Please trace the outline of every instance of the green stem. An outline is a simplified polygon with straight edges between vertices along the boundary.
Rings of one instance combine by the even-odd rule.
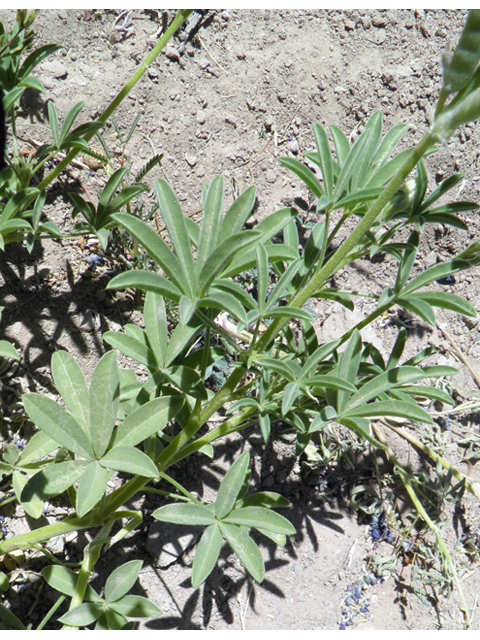
[[[156,45],[139,66],[137,70],[134,74],[127,82],[103,113],[98,119],[99,122],[106,123],[109,118],[115,111],[123,100],[129,93],[141,78],[147,69],[166,45],[169,40],[180,27],[193,10],[178,10],[177,14],[167,30],[162,36]],[[44,189],[69,165],[81,149],[72,149],[66,156],[44,179],[38,186],[39,191]],[[96,133],[92,132],[85,135],[84,139],[88,142]]]
[[[84,557],[80,571],[77,580],[74,593],[70,603],[69,612],[82,604],[91,574],[98,559],[103,545],[108,537],[113,524],[111,521],[101,529],[91,543],[88,544],[84,551]],[[72,629],[72,627],[64,627],[64,629]]]

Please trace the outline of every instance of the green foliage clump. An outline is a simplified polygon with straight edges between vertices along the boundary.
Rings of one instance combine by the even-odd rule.
[[[89,388],[78,363],[68,353],[56,352],[52,359],[52,378],[64,404],[37,393],[23,394],[24,410],[39,429],[21,453],[7,446],[0,467],[1,474],[13,477],[7,500],[17,500],[31,517],[40,518],[45,502],[67,491],[72,511],[65,519],[0,542],[0,553],[39,548],[40,544],[71,531],[93,531],[78,573],[56,563],[44,570],[46,582],[63,595],[49,615],[68,597],[71,607],[57,622],[69,626],[102,629],[131,629],[126,618],[159,615],[159,610],[145,599],[127,595],[137,578],[141,562],[126,562],[107,578],[103,599],[88,585],[102,550],[118,543],[141,522],[143,515],[124,506],[137,492],[156,491],[170,501],[152,513],[158,521],[204,527],[193,562],[192,585],[197,588],[212,572],[225,540],[254,579],[261,582],[266,572],[260,548],[250,533],[252,529],[281,546],[296,531],[290,522],[272,509],[288,507],[288,500],[273,492],[249,493],[250,454],[243,452],[225,473],[214,502],[201,501],[166,471],[198,451],[211,456],[216,443],[226,436],[257,426],[265,442],[273,437],[272,425],[281,422],[295,443],[295,454],[309,460],[310,471],[348,455],[351,445],[338,446],[331,436],[339,425],[361,444],[385,455],[394,467],[419,516],[435,534],[447,581],[462,589],[452,557],[427,502],[432,496],[459,501],[467,489],[479,498],[479,488],[426,444],[416,443],[436,464],[437,480],[412,476],[396,459],[390,442],[377,423],[399,420],[430,425],[433,417],[419,404],[419,398],[454,406],[451,396],[430,382],[456,373],[452,367],[425,364],[433,348],[405,359],[406,330],[401,329],[387,358],[362,338],[360,330],[393,308],[401,308],[434,326],[436,307],[474,317],[472,304],[453,293],[432,291],[431,283],[465,270],[479,261],[476,243],[452,259],[412,275],[423,231],[433,222],[466,229],[458,213],[479,208],[477,204],[465,201],[437,204],[463,176],[448,177],[429,194],[424,158],[461,124],[479,118],[480,44],[475,36],[480,11],[471,11],[458,49],[444,62],[444,81],[433,122],[416,147],[396,153],[407,125],[395,125],[382,136],[382,112],[372,114],[354,145],[337,126],[326,131],[319,123],[313,127],[317,150],[307,155],[315,170],[292,158],[280,159],[315,194],[317,219],[303,247],[299,239],[297,210],[287,207],[271,214],[251,229],[244,228],[255,204],[255,187],[249,187],[225,210],[223,177],[217,176],[202,190],[202,218],[198,224],[186,216],[168,181],[156,179],[154,190],[166,231],[163,238],[129,205],[146,190],[140,174],[131,181],[127,167],[112,173],[95,206],[74,194],[75,211],[85,219],[73,228],[74,234],[95,234],[106,251],[114,228],[126,232],[149,258],[151,268],[128,269],[110,280],[108,289],[134,288],[145,292],[143,328],[129,323],[122,332],[107,331],[103,341],[112,348],[98,362]],[[73,128],[83,104],[75,105],[61,125],[52,102],[48,111],[52,140],[27,163],[19,157],[15,142],[15,111],[25,86],[41,88],[30,71],[56,47],[43,47],[22,58],[32,41],[32,15],[20,12],[11,34],[1,31],[0,81],[6,90],[4,105],[12,124],[14,147],[9,167],[0,174],[0,245],[24,239],[30,251],[36,238],[61,235],[59,229],[42,217],[47,187],[102,127],[154,57],[191,12],[181,10],[144,64],[99,119]],[[338,339],[324,344],[313,329],[314,317],[307,305],[313,300],[332,300],[352,310],[359,292],[333,288],[332,276],[352,261],[382,253],[391,256],[396,276],[374,300],[376,309]],[[144,376],[118,366],[116,350],[136,361],[146,371]],[[32,188],[31,181],[61,150],[68,153]],[[0,605],[4,628],[25,628],[5,606]],[[345,221],[353,215],[358,221],[353,231],[341,242]],[[0,356],[18,358],[12,346],[1,341]],[[365,513],[378,513],[380,500],[374,491],[375,500],[362,508]],[[351,505],[359,505],[366,490],[362,486],[351,494]],[[223,417],[218,426],[204,429],[219,411]],[[171,486],[171,493],[154,488],[160,480]],[[256,286],[245,288],[239,283],[253,276]],[[107,483],[118,472],[116,489],[110,490]],[[0,586],[8,586],[8,576],[0,573]],[[162,160],[155,156],[145,170]]]

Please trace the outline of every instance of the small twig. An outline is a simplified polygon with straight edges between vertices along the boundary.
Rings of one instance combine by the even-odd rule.
[[[229,72],[225,69],[217,62],[203,42],[200,38],[200,37],[197,33],[197,38],[200,44],[203,48],[207,54],[208,56],[217,67],[228,75],[229,75]]]
[[[458,357],[462,362],[469,370],[478,387],[480,388],[480,378],[475,372],[467,360],[463,353],[457,345],[450,334],[444,328],[437,324],[437,326],[443,334],[445,338],[449,341],[453,349]]]
[[[249,604],[250,598],[252,591],[253,587],[253,583],[250,579],[249,582],[250,588],[249,588],[244,609],[242,611],[242,607],[241,602],[239,596],[237,596],[237,600],[239,605],[240,610],[241,630],[246,630],[245,627],[245,621]]]

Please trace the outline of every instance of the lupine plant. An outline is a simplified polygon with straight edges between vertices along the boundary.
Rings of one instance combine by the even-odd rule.
[[[303,246],[299,240],[297,211],[289,207],[270,214],[252,229],[244,228],[256,201],[253,185],[225,208],[223,178],[217,175],[202,191],[202,216],[199,224],[185,216],[171,186],[164,180],[155,181],[155,192],[165,229],[164,237],[138,216],[119,211],[138,191],[121,190],[122,171],[113,174],[95,210],[79,198],[74,203],[106,248],[108,230],[115,226],[124,229],[146,251],[156,268],[127,270],[110,280],[108,289],[133,288],[145,292],[143,327],[128,324],[122,332],[106,332],[104,342],[111,348],[98,362],[89,388],[79,365],[68,353],[56,352],[52,359],[52,376],[62,404],[34,392],[23,395],[24,410],[39,429],[21,453],[6,448],[0,470],[13,478],[9,499],[18,501],[33,518],[41,514],[43,503],[67,492],[72,511],[64,520],[0,541],[0,554],[22,549],[42,549],[41,544],[73,531],[88,530],[92,535],[78,573],[57,563],[44,569],[44,580],[63,595],[49,615],[68,597],[70,608],[57,622],[70,627],[131,628],[130,617],[161,615],[147,600],[127,595],[138,575],[141,563],[127,562],[107,578],[103,599],[89,584],[101,551],[122,541],[142,520],[143,512],[126,509],[125,504],[139,492],[158,490],[168,501],[152,513],[163,524],[178,523],[204,528],[193,560],[192,587],[198,587],[211,574],[225,541],[255,581],[263,581],[265,569],[260,547],[250,534],[251,528],[281,546],[294,531],[292,524],[275,510],[289,505],[278,493],[250,491],[250,453],[243,452],[225,473],[214,501],[201,500],[167,472],[179,462],[194,454],[215,455],[215,445],[227,436],[256,426],[266,442],[273,437],[272,424],[281,423],[291,432],[299,456],[333,425],[341,425],[375,450],[382,452],[393,464],[421,519],[434,531],[449,580],[463,594],[452,555],[421,498],[422,481],[402,467],[378,421],[399,418],[414,424],[432,424],[432,416],[418,403],[419,397],[454,405],[451,396],[430,381],[456,373],[452,367],[424,363],[436,350],[429,348],[408,359],[403,356],[407,333],[401,329],[387,358],[362,338],[361,330],[390,309],[400,307],[434,326],[436,307],[473,317],[476,312],[470,303],[451,293],[432,291],[431,283],[480,264],[480,245],[476,242],[452,259],[411,275],[424,230],[433,222],[466,229],[458,213],[479,208],[473,202],[438,203],[462,177],[452,175],[429,193],[425,158],[463,124],[480,118],[480,11],[471,10],[456,51],[445,56],[440,97],[426,132],[416,146],[395,154],[407,126],[398,124],[382,135],[382,113],[374,113],[353,145],[338,127],[313,126],[317,150],[306,157],[310,165],[285,157],[280,162],[301,178],[316,198],[316,223]],[[391,283],[375,298],[375,310],[338,339],[323,344],[314,329],[311,301],[333,300],[352,310],[357,293],[332,287],[332,277],[352,261],[387,253],[396,271]],[[53,107],[49,110],[54,144],[41,153],[52,153],[68,143],[73,149],[33,194],[26,186],[16,201],[21,212],[41,193],[83,144],[70,129],[80,108],[77,104],[60,130]],[[430,448],[424,447],[441,477],[480,497],[480,488]],[[229,373],[220,387],[208,383],[208,371],[223,359]],[[118,367],[116,350],[137,361],[147,375]],[[0,609],[5,628],[26,628],[4,605]],[[245,274],[255,270],[255,294],[240,285]],[[345,220],[356,217],[356,227],[342,240]],[[218,425],[203,429],[218,411],[225,417]],[[110,490],[109,481],[118,471],[124,474]],[[170,492],[154,489],[159,481],[171,487]],[[98,120],[104,124],[118,103]],[[95,127],[81,130],[85,141]]]

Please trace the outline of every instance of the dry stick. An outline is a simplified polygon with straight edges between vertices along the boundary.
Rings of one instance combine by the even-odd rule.
[[[445,338],[449,341],[453,349],[458,357],[462,362],[469,370],[477,385],[480,389],[480,378],[474,371],[462,352],[446,329],[437,324],[437,326],[443,334]]]
[[[208,56],[219,69],[229,75],[229,72],[225,69],[217,62],[203,42],[200,38],[200,37],[197,33],[197,38],[203,49],[204,49]]]
[[[401,427],[396,427],[386,421],[382,421],[382,423],[409,442],[415,447],[427,455],[436,462],[440,462],[445,469],[451,470],[453,475],[460,481],[465,481],[466,488],[478,499],[480,499],[480,482],[476,479],[471,480],[466,476],[450,464],[435,452],[425,445],[409,432]]]
[[[429,516],[414,490],[408,475],[398,461],[383,432],[378,425],[372,424],[372,428],[375,435],[381,443],[385,445],[385,450],[390,460],[397,469],[402,479],[403,485],[419,514],[434,534],[441,554],[451,572],[454,583],[456,586],[461,600],[461,604],[460,608],[464,614],[467,628],[471,630],[471,620],[470,615],[465,598],[461,582],[459,577],[449,549],[442,536],[439,529]],[[449,466],[455,475],[453,468]],[[437,458],[442,461],[440,457]]]

